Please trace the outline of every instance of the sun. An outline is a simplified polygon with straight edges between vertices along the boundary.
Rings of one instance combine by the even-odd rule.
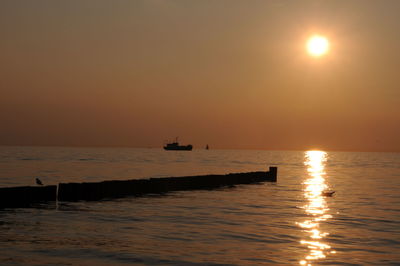
[[[309,54],[315,57],[319,57],[325,54],[329,51],[329,42],[327,38],[323,36],[318,35],[314,35],[308,39],[306,47]]]

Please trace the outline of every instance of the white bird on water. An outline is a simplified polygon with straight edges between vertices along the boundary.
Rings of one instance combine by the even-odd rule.
[[[321,195],[327,197],[332,197],[335,192],[336,191],[322,191]]]
[[[36,184],[39,185],[43,185],[42,181],[38,178],[36,178]]]

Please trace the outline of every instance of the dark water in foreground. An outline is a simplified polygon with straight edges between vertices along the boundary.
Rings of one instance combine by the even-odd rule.
[[[163,196],[152,195],[138,198],[127,198],[109,201],[48,204],[36,209],[16,209],[0,210],[0,265],[195,265],[400,265],[400,153],[357,153],[202,150],[187,152],[170,152],[154,149],[109,149],[0,147],[0,186],[33,185],[35,176],[40,176],[44,184],[55,184],[61,181],[90,181],[199,174],[266,170],[271,165],[278,165],[278,182],[241,186],[210,191],[190,191],[170,193]],[[334,197],[324,197],[319,193],[325,189],[336,190]]]

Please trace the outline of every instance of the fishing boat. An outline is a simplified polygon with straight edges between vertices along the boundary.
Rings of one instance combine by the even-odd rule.
[[[187,151],[191,151],[193,147],[193,146],[189,144],[190,145],[179,145],[178,138],[176,138],[175,141],[171,142],[172,143],[167,143],[163,148],[166,150],[176,150]]]

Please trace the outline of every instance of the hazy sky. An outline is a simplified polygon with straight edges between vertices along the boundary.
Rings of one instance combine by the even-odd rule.
[[[260,1],[210,0],[72,0],[64,1],[0,0],[0,145],[126,146],[137,147],[161,147],[164,140],[179,136],[183,144],[191,143],[196,148],[203,148],[207,143],[213,148],[284,149],[310,149],[370,151],[400,151],[400,0],[379,0]],[[330,40],[331,50],[327,55],[317,58],[310,57],[305,50],[306,39],[315,32],[324,35]]]

